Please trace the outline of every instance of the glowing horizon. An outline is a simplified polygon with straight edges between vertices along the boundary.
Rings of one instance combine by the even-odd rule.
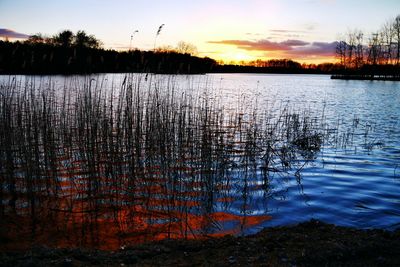
[[[104,48],[125,50],[131,47],[143,50],[152,50],[155,42],[159,46],[175,46],[180,40],[193,44],[198,48],[199,56],[222,60],[227,63],[245,61],[276,59],[290,59],[303,63],[311,63],[334,62],[334,45],[339,35],[356,28],[362,30],[367,34],[377,30],[385,21],[396,16],[400,9],[400,2],[396,0],[375,1],[371,0],[361,1],[329,0],[251,0],[247,1],[233,0],[207,0],[199,2],[154,0],[144,3],[140,1],[118,0],[118,3],[105,0],[38,1],[18,0],[4,0],[0,2],[0,37],[15,34],[18,38],[39,33],[52,35],[65,29],[74,31],[83,30],[94,35],[104,43]],[[157,29],[162,23],[166,25],[156,39]],[[2,30],[12,31],[4,33]]]

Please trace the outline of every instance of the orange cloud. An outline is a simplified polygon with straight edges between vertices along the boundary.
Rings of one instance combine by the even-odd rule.
[[[266,39],[254,41],[248,40],[232,40],[210,41],[208,43],[234,46],[238,49],[249,51],[261,51],[267,53],[268,56],[275,55],[279,57],[291,58],[296,59],[300,58],[304,59],[309,58],[325,58],[334,57],[335,54],[336,42],[308,42],[300,40],[294,39],[289,39],[284,41],[278,42],[271,41]],[[280,32],[284,32],[284,30],[279,30]]]

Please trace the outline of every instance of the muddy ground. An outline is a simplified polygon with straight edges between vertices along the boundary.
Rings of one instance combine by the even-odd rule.
[[[361,230],[336,226],[313,220],[295,226],[267,228],[255,235],[243,237],[226,236],[221,238],[212,238],[204,240],[167,240],[129,247],[115,251],[106,251],[79,249],[54,249],[42,247],[22,252],[0,252],[0,266],[145,266],[400,266],[400,229],[393,232],[381,230]]]

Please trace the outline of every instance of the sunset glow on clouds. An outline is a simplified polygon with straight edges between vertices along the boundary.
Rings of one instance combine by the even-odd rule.
[[[334,57],[336,42],[307,42],[300,40],[287,40],[279,42],[276,42],[264,39],[264,40],[253,41],[243,40],[233,40],[211,41],[208,43],[229,46],[233,46],[237,49],[251,52],[254,51],[260,52],[258,57],[271,58],[288,58],[303,61],[331,61]]]
[[[130,46],[144,50],[152,50],[156,40],[157,46],[175,46],[180,40],[197,45],[199,56],[206,56],[227,62],[232,61],[247,61],[259,59],[290,58],[300,62],[315,63],[334,61],[335,42],[340,34],[356,28],[368,33],[376,31],[383,21],[396,16],[400,11],[400,0],[366,0],[362,1],[354,0],[212,0],[195,1],[175,0],[164,1],[160,0],[141,1],[137,0],[72,0],[68,1],[38,0],[0,0],[0,11],[0,38],[15,38],[19,34],[19,38],[38,33],[52,35],[67,28],[73,31],[83,30],[94,35],[103,42],[105,48],[124,50]],[[161,24],[166,24],[162,31],[155,41],[156,31]],[[131,41],[132,32],[139,31],[135,34]]]

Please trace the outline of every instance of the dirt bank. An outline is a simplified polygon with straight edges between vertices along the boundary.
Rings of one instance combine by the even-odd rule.
[[[91,266],[95,265],[106,266],[230,266],[341,266],[400,266],[400,230],[392,232],[380,230],[362,230],[340,227],[313,220],[295,226],[268,228],[253,236],[239,237],[228,236],[203,240],[167,240],[129,247],[113,252],[96,250],[36,248],[30,251],[20,252],[0,252],[0,266]]]

